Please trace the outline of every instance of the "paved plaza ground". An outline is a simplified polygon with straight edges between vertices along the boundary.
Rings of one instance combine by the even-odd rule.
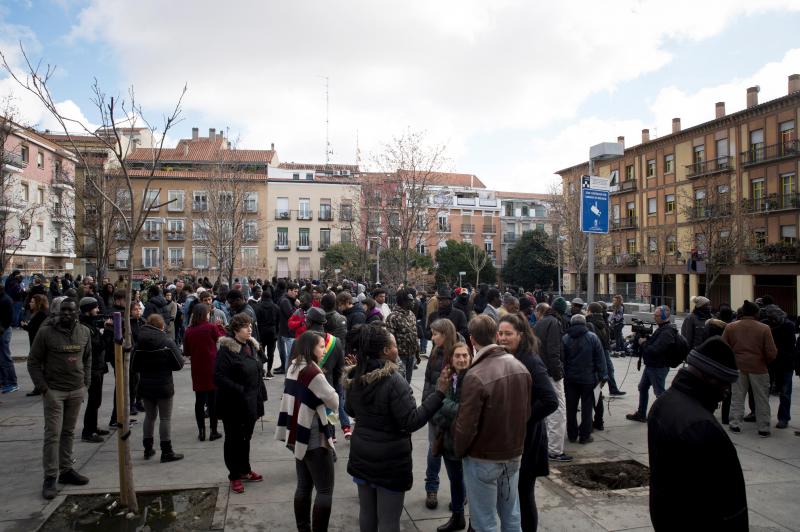
[[[293,455],[273,437],[283,379],[279,376],[267,383],[269,398],[266,417],[256,425],[251,454],[254,469],[265,476],[264,483],[247,485],[245,494],[229,493],[223,457],[223,440],[199,442],[195,427],[189,367],[175,375],[176,398],[172,424],[174,448],[187,456],[181,461],[161,465],[157,457],[146,462],[142,457],[141,422],[133,427],[132,446],[136,489],[147,490],[218,486],[221,490],[213,526],[230,531],[286,531],[295,529],[292,502],[296,482]],[[35,531],[68,494],[114,492],[118,486],[116,438],[114,434],[100,445],[75,441],[76,470],[92,479],[88,486],[63,488],[55,501],[41,499],[42,470],[41,459],[43,424],[41,398],[24,396],[32,387],[24,361],[15,364],[21,387],[20,392],[0,396],[0,458],[3,472],[0,487],[0,531]],[[772,438],[758,438],[754,424],[745,424],[742,434],[731,436],[737,447],[747,485],[751,530],[800,530],[800,520],[797,516],[797,495],[800,491],[800,440],[793,431],[800,428],[800,401],[795,393],[789,430],[774,430]],[[540,530],[553,531],[651,530],[646,487],[621,493],[581,491],[560,482],[557,464],[548,478],[538,479],[536,497],[540,512]],[[647,465],[646,425],[625,420],[625,414],[635,410],[638,399],[636,388],[640,376],[634,359],[618,358],[614,360],[618,382],[628,395],[607,405],[605,430],[594,434],[595,442],[589,445],[567,444],[567,452],[575,456],[575,464],[603,460],[635,460]],[[433,531],[448,518],[449,487],[446,473],[442,467],[439,510],[425,509],[424,479],[427,447],[426,429],[414,433],[414,488],[406,494],[402,530]],[[358,505],[356,488],[346,471],[349,445],[339,437],[331,531],[358,531]],[[109,419],[113,386],[111,373],[106,380],[100,419],[104,427]],[[16,356],[27,355],[27,334],[14,330],[12,352]],[[414,394],[420,400],[425,361],[413,378]],[[774,424],[778,398],[771,397]],[[75,432],[80,435],[82,417]]]

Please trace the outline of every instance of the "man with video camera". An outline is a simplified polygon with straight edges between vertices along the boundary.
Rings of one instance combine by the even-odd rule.
[[[626,415],[627,420],[642,422],[647,422],[647,411],[650,386],[658,398],[665,390],[665,381],[670,368],[667,358],[668,351],[674,349],[678,333],[677,329],[670,323],[670,309],[666,305],[657,307],[652,316],[657,327],[648,337],[647,332],[648,327],[634,327],[638,343],[640,363],[643,359],[645,367],[638,387],[640,396],[638,411]]]

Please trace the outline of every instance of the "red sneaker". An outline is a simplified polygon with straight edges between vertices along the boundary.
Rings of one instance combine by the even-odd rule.
[[[250,472],[242,476],[242,480],[248,482],[259,482],[263,480],[263,476],[252,471],[250,471]]]
[[[344,435],[345,440],[349,441],[352,435],[352,430],[350,426],[346,426],[342,428],[342,431]]]
[[[230,483],[230,489],[234,492],[239,494],[244,493],[245,489],[241,481],[241,480],[236,479],[238,480],[231,480]]]

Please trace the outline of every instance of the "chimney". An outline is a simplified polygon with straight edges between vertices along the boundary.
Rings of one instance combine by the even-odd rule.
[[[216,129],[214,128],[209,128],[209,134],[208,136],[209,140],[215,140],[216,136]]]
[[[184,157],[188,157],[189,151],[189,147],[188,143],[184,142],[183,145],[183,155]]]
[[[625,137],[623,136],[618,136],[617,141],[618,143],[622,145],[623,149],[624,149],[625,145]]]
[[[681,131],[681,119],[678,117],[672,119],[672,133],[677,133]]]
[[[719,119],[724,117],[726,113],[725,110],[725,102],[716,102],[715,107],[715,118]]]
[[[642,142],[643,144],[649,142],[650,140],[649,129],[643,129],[642,132]]]
[[[275,150],[275,146],[274,142],[272,143],[271,144],[271,151],[274,151]]]
[[[760,86],[756,86],[747,88],[747,109],[758,105],[758,94],[760,90]]]
[[[792,94],[800,91],[800,74],[793,74],[788,77],[788,94]]]
[[[197,140],[199,137],[199,128],[197,127],[193,127],[192,130],[192,138],[193,140]]]

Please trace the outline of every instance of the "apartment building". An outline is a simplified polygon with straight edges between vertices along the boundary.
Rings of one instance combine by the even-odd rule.
[[[595,173],[612,179],[610,234],[595,260],[597,293],[615,293],[634,286],[639,297],[663,296],[678,312],[689,310],[689,297],[704,293],[709,276],[711,239],[733,242],[726,261],[709,294],[714,305],[729,301],[733,306],[769,293],[789,314],[796,314],[800,291],[800,249],[797,242],[800,223],[800,197],[797,180],[800,158],[796,124],[800,121],[800,75],[789,76],[787,95],[759,104],[759,87],[750,87],[744,95],[745,109],[726,115],[725,102],[716,102],[714,120],[682,130],[680,119],[675,117],[671,134],[652,140],[647,129],[642,131],[642,144],[625,149],[623,157],[595,164]],[[561,175],[567,199],[577,201],[580,176],[588,173],[588,162],[556,172]],[[706,231],[717,219],[736,222],[712,235]],[[567,286],[576,286],[575,269],[564,278]],[[746,237],[734,241],[730,231],[745,231]],[[662,235],[665,239],[663,252],[658,240]]]
[[[528,231],[539,230],[551,235],[553,234],[553,223],[550,217],[549,195],[545,194],[514,192],[504,192],[498,191],[496,194],[501,203],[500,216],[501,236],[501,251],[499,266],[504,265],[509,252],[521,237],[523,233]]]
[[[5,120],[0,126],[2,130],[2,150],[0,154],[0,231],[4,240],[6,264],[4,270],[18,269],[26,273],[62,274],[67,271],[72,272],[75,260],[74,242],[70,231],[66,228],[74,217],[74,202],[75,156],[36,132]]]
[[[267,188],[267,237],[264,244],[269,247],[271,257],[268,266],[269,276],[309,279],[319,279],[321,270],[325,269],[324,254],[332,244],[355,241],[359,234],[359,203],[362,195],[357,165],[328,164],[282,163],[270,167]]]
[[[235,259],[236,272],[242,275],[265,277],[269,274],[267,240],[263,237],[266,230],[267,190],[267,167],[280,162],[274,149],[267,150],[236,150],[223,134],[209,128],[208,137],[200,137],[198,128],[193,128],[191,138],[180,140],[175,148],[163,149],[145,198],[146,182],[152,171],[153,148],[135,148],[127,158],[126,164],[134,181],[134,193],[144,201],[143,205],[153,205],[135,244],[133,257],[128,256],[128,241],[121,230],[113,264],[117,270],[126,270],[131,259],[136,271],[134,278],[143,278],[158,270],[168,277],[189,272],[214,278],[221,272],[212,248],[234,228],[242,231],[238,255]],[[132,203],[126,190],[118,190],[118,199],[123,203]],[[240,208],[244,214],[232,214]]]

